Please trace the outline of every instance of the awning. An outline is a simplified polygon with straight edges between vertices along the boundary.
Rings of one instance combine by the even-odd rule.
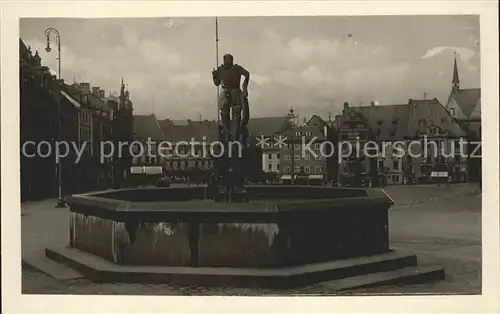
[[[130,169],[130,173],[133,174],[141,174],[145,173],[145,167],[141,166],[132,166]]]
[[[284,180],[292,180],[292,176],[290,175],[282,175],[281,179]]]
[[[145,169],[145,174],[163,174],[163,167],[161,166],[146,166]]]
[[[309,179],[323,180],[324,176],[322,175],[309,175]]]
[[[81,106],[80,104],[65,92],[61,90],[61,94],[71,103],[77,108],[80,108]]]

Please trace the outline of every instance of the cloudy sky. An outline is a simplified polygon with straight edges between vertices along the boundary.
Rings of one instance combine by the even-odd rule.
[[[219,18],[220,55],[232,52],[236,62],[251,71],[250,96],[251,113],[254,117],[283,116],[292,105],[302,117],[316,113],[326,117],[337,114],[345,100],[354,105],[369,104],[372,99],[381,105],[406,103],[409,98],[437,97],[444,104],[450,91],[453,57],[456,51],[462,87],[480,87],[479,18],[474,16],[410,16],[340,17],[269,17]],[[215,18],[198,18],[90,19],[22,19],[20,25],[20,38],[34,50],[38,49],[44,64],[56,70],[56,52],[45,53],[46,40],[43,29],[53,26],[60,31],[62,44],[62,76],[68,82],[85,81],[109,91],[119,92],[121,76],[127,85],[137,114],[156,113],[159,118],[184,119],[214,119],[216,114],[215,88],[211,80],[211,71],[215,66]]]

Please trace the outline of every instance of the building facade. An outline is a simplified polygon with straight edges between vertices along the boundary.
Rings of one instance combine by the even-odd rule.
[[[366,156],[364,148],[367,142],[375,139],[375,134],[371,128],[369,121],[365,112],[362,112],[362,107],[351,108],[345,101],[341,116],[336,117],[335,124],[335,128],[339,141],[346,144],[337,144],[336,148],[341,156],[337,156],[337,161],[338,165],[337,170],[337,183],[352,185],[360,185],[364,183],[361,181],[369,175],[374,176],[374,172],[378,170],[376,163],[377,157],[372,155]]]
[[[133,140],[131,127],[132,105],[127,94],[114,105],[106,99],[104,90],[98,87],[90,87],[90,83],[74,83],[70,85],[52,75],[49,68],[42,66],[38,52],[33,53],[20,39],[20,98],[21,184],[22,200],[30,200],[56,197],[58,193],[58,179],[55,152],[57,142],[65,142],[70,148],[66,153],[64,144],[60,144],[61,153],[66,156],[60,157],[63,195],[92,190],[104,189],[113,186],[120,163],[127,162],[128,154],[105,157],[108,153],[102,151],[104,142],[123,141]],[[73,145],[82,153],[79,160]],[[35,154],[38,145],[41,153]],[[120,125],[125,126],[124,128],[115,127]]]
[[[161,162],[164,167],[166,174],[172,176],[185,177],[197,182],[208,181],[211,175],[215,162],[211,152],[211,146],[213,142],[217,141],[217,125],[215,121],[203,120],[204,121],[181,120],[167,120],[158,121],[163,134],[163,140],[168,144],[164,146]]]
[[[422,183],[429,182],[432,170],[438,166],[446,166],[454,176],[454,180],[463,181],[463,174],[466,170],[466,159],[461,155],[459,147],[460,143],[466,137],[464,132],[445,108],[437,99],[416,100],[410,99],[407,104],[397,105],[385,105],[375,106],[374,102],[371,106],[355,107],[350,107],[346,104],[338,125],[339,138],[344,141],[350,141],[352,146],[359,142],[359,146],[365,151],[356,156],[356,149],[351,153],[352,157],[343,159],[340,168],[344,176],[351,176],[368,175],[371,181],[382,176],[386,184],[402,184],[407,183],[411,180]],[[369,140],[371,145],[365,146]]]
[[[450,93],[446,106],[451,116],[460,126],[466,134],[467,143],[467,156],[468,180],[477,182],[481,182],[481,158],[479,158],[481,151],[481,90],[480,88],[471,88],[467,89],[461,88],[460,83],[457,61],[455,56],[453,67],[452,87]]]
[[[38,52],[33,53],[20,39],[20,77],[20,140],[21,154],[20,158],[21,182],[21,197],[22,201],[56,197],[58,193],[58,180],[55,153],[55,145],[57,141],[65,141],[69,143],[76,140],[78,107],[60,93],[63,82],[50,73],[50,69],[42,65]],[[76,155],[70,150],[69,155],[60,160],[62,172],[63,193],[67,194],[73,191],[73,166]],[[58,114],[58,108],[60,108],[60,120]],[[62,132],[57,132],[60,127]],[[60,133],[63,138],[58,138]]]

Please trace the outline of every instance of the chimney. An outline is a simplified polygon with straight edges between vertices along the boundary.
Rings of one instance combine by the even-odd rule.
[[[348,111],[349,106],[348,102],[344,102],[342,113],[342,115],[346,115],[347,113],[347,109]]]
[[[92,87],[92,94],[97,97],[99,97],[99,93],[100,87]]]
[[[41,64],[41,57],[40,57],[37,49],[36,52],[33,58],[34,60],[35,66],[40,66]]]
[[[90,83],[80,83],[79,86],[80,91],[84,92],[85,93],[89,93],[90,91]]]
[[[374,107],[375,105],[375,101],[372,100],[370,103],[371,107]]]
[[[101,89],[99,91],[99,96],[97,97],[104,99],[105,97],[105,91]]]

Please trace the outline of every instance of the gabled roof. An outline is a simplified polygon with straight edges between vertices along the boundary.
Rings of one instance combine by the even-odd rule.
[[[80,108],[81,106],[81,104],[68,94],[63,90],[61,90],[61,94],[76,108]]]
[[[324,119],[317,115],[313,115],[307,122],[307,125],[314,125],[322,129],[323,128],[326,126],[327,128],[328,126],[328,124]]]
[[[149,115],[134,115],[133,118],[134,134],[134,138],[138,140],[148,140],[149,137],[152,140],[159,141],[163,139],[163,133],[156,117],[153,113]]]
[[[465,133],[454,120],[447,109],[435,98],[428,100],[410,100],[408,105],[410,110],[407,129],[406,133],[408,137],[414,137],[419,131],[419,124],[422,119],[425,119],[427,125],[433,125],[447,132],[452,136],[458,137],[466,135]]]
[[[202,141],[204,136],[206,141],[214,141],[218,139],[217,122],[213,121],[171,120],[167,119],[159,121],[159,124],[163,132],[165,140],[173,142],[184,141],[189,141],[193,138],[198,141]],[[287,119],[284,117],[270,117],[268,118],[251,118],[248,123],[249,136],[250,138],[262,135],[268,136],[272,136],[277,133],[282,132],[287,127]]]
[[[470,119],[473,120],[481,120],[481,99],[479,99],[478,103],[472,112],[470,116]]]
[[[170,142],[189,141],[193,139],[197,141],[204,141],[211,142],[217,140],[217,125],[215,121],[207,121],[209,120],[201,121],[179,120],[170,120],[166,119],[158,122],[163,133],[163,139]]]
[[[282,132],[287,126],[287,117],[268,117],[266,118],[253,118],[249,119],[248,126],[249,134],[254,137],[262,135],[267,136],[272,136],[276,133]]]
[[[360,107],[351,107],[348,109],[361,114],[363,119],[368,123],[372,130],[379,140],[390,141],[395,141],[402,140],[405,135],[409,109],[408,105],[405,104],[401,105],[366,106]]]
[[[399,141],[408,138],[413,138],[418,134],[421,120],[425,120],[428,126],[433,125],[447,132],[452,136],[458,137],[466,135],[460,127],[438,100],[435,98],[426,100],[409,100],[409,104],[396,105],[349,107],[348,112],[355,112],[360,114],[361,119],[369,125],[378,140],[383,141]]]
[[[71,85],[65,84],[65,89],[70,95],[74,97],[79,101],[80,99],[80,95],[86,95],[88,98],[89,105],[94,108],[101,109],[109,109],[106,102],[102,99],[89,92],[82,91],[82,90],[78,88],[78,85],[79,84],[75,83]]]
[[[466,118],[470,118],[476,107],[480,101],[481,97],[481,88],[474,88],[472,89],[460,89],[453,91],[450,97],[454,98],[457,104],[460,108],[463,113],[466,117]],[[479,118],[480,116],[480,110],[479,112]]]

